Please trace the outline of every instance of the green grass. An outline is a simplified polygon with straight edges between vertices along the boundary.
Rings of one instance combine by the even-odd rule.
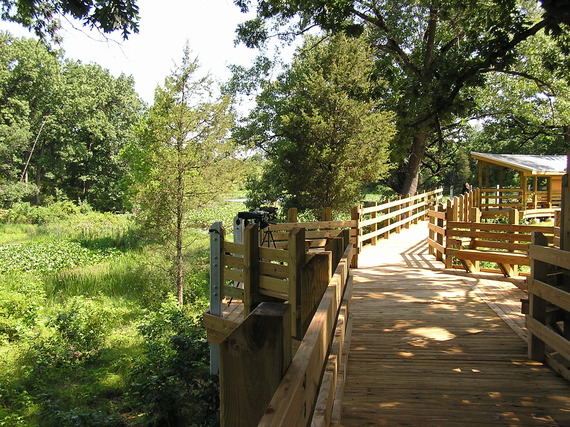
[[[163,386],[137,382],[133,372],[167,372],[177,351],[170,341],[168,326],[172,310],[163,312],[163,305],[175,291],[171,273],[171,258],[166,248],[143,241],[131,216],[87,213],[40,224],[0,224],[0,367],[0,426],[147,425],[161,419],[157,408],[144,402],[150,386],[154,393],[173,393],[169,400],[175,401],[180,392]],[[194,317],[202,313],[208,305],[208,276],[209,236],[207,229],[215,220],[222,220],[230,230],[234,215],[246,208],[238,202],[193,212],[190,218],[195,228],[187,230],[188,247],[185,255],[186,277],[184,316]],[[154,323],[152,333],[142,331],[141,327],[152,313]],[[155,380],[168,385],[179,372],[175,371]],[[204,346],[203,336],[192,345]],[[190,401],[176,403],[181,406],[194,404]]]

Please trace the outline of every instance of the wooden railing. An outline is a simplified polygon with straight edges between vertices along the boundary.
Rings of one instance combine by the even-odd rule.
[[[521,189],[502,188],[496,189],[476,189],[479,193],[477,205],[483,211],[491,209],[507,209],[514,208],[522,211],[530,209],[549,209],[560,206],[561,202],[561,191],[532,191],[527,191],[525,197],[525,192]]]
[[[344,371],[342,351],[347,348],[344,339],[348,322],[348,303],[350,292],[349,268],[355,251],[347,230],[340,230],[325,239],[324,250],[311,248],[304,228],[288,228],[286,248],[279,249],[260,246],[259,224],[249,224],[243,232],[243,243],[227,242],[222,224],[217,222],[211,229],[211,308],[203,317],[212,349],[211,359],[214,372],[219,372],[221,396],[221,419],[223,425],[257,425],[277,416],[287,420],[309,420],[316,417],[332,417],[337,389]],[[272,404],[277,408],[288,407],[286,412],[268,410]],[[237,308],[228,315],[228,300]],[[298,389],[290,389],[293,382]],[[299,392],[303,401],[299,404]],[[334,346],[333,337],[338,341]]]
[[[378,239],[387,238],[392,233],[399,233],[402,228],[409,228],[410,225],[426,218],[429,210],[434,208],[441,199],[444,190],[440,188],[423,193],[380,204],[373,203],[365,207],[361,206],[355,207],[352,211],[352,217],[357,223],[357,246],[360,250],[364,245],[369,244],[375,245]]]
[[[529,253],[532,259],[531,275],[528,279],[528,309],[526,317],[526,325],[530,335],[528,342],[528,355],[529,359],[547,363],[567,379],[570,380],[570,372],[568,368],[570,364],[570,289],[568,280],[570,269],[570,252],[547,246],[547,238],[542,234],[537,232],[533,236],[533,241],[529,248]]]
[[[357,265],[358,249],[366,243],[374,244],[379,237],[385,237],[425,217],[428,210],[440,199],[443,190],[439,189],[411,197],[365,207],[353,208],[351,220],[333,222],[329,210],[325,212],[325,221],[298,223],[295,215],[290,213],[291,223],[272,224],[260,231],[257,224],[248,224],[243,233],[241,243],[227,241],[222,223],[216,223],[211,230],[211,308],[203,317],[212,349],[212,370],[220,375],[221,405],[221,424],[228,425],[324,425],[340,420],[340,400],[350,333],[349,303],[351,295],[350,267]]]
[[[479,194],[475,191],[448,200],[446,204],[440,204],[428,212],[429,224],[428,222],[429,234],[428,240],[429,252],[439,260],[444,262],[447,268],[451,268],[458,263],[470,272],[480,271],[480,262],[495,263],[499,269],[487,268],[483,270],[501,272],[506,276],[519,275],[518,265],[530,265],[530,260],[527,249],[533,231],[540,231],[549,235],[549,244],[558,246],[560,232],[558,227],[531,226],[519,224],[520,214],[518,210],[512,208],[504,209],[501,215],[509,224],[485,223],[480,222],[485,218],[485,213],[475,206]]]
[[[473,222],[446,222],[446,243],[445,248],[446,266],[451,267],[454,259],[459,261],[468,272],[480,272],[480,262],[495,263],[499,269],[506,277],[519,276],[518,266],[530,266],[530,260],[528,249],[532,233],[538,231],[548,234],[548,244],[553,245],[556,229],[552,226],[539,226],[512,224],[504,224]]]

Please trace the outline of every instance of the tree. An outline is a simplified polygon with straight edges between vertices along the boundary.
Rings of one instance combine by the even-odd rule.
[[[257,6],[257,17],[238,27],[238,37],[249,46],[258,46],[274,33],[282,29],[284,23],[290,26],[281,35],[290,36],[302,33],[315,26],[330,31],[358,35],[368,29],[369,41],[374,48],[378,73],[388,81],[389,91],[378,96],[387,109],[396,111],[398,134],[394,141],[392,155],[400,164],[399,186],[402,193],[414,193],[418,186],[422,162],[427,150],[435,144],[442,144],[442,129],[459,118],[467,116],[474,103],[466,94],[468,88],[483,87],[487,74],[512,68],[516,62],[519,45],[554,23],[548,16],[542,17],[534,2],[509,0],[497,2],[442,0],[420,0],[411,2],[396,0],[363,2],[352,0],[301,0],[293,3],[274,0],[260,0]],[[235,0],[245,13],[252,3],[247,0]],[[557,27],[561,33],[568,34],[567,26]]]
[[[338,35],[325,42],[316,37],[307,38],[303,47],[274,84],[268,85],[258,98],[258,106],[249,116],[247,126],[240,134],[242,141],[256,141],[258,147],[264,150],[269,161],[261,178],[249,184],[253,196],[260,195],[266,200],[284,199],[287,203],[303,209],[312,209],[322,207],[347,208],[358,200],[362,187],[381,178],[387,172],[387,146],[394,133],[393,115],[378,109],[376,103],[368,99],[375,86],[370,77],[374,66],[370,52],[360,39],[349,39],[342,35]]]
[[[35,162],[39,151],[38,140],[46,136],[45,132],[53,123],[57,107],[60,103],[61,77],[61,66],[58,56],[49,52],[44,45],[34,40],[15,38],[6,33],[0,33],[0,184],[4,195],[14,194],[17,198],[0,196],[0,202],[9,203],[16,201],[22,196],[30,195],[25,191],[21,193],[12,190],[28,182],[28,175],[34,176],[34,166],[30,164]],[[27,188],[37,194],[38,188],[32,185]]]
[[[135,91],[133,78],[122,75],[116,78],[98,65],[67,61],[50,51],[43,43],[32,39],[14,38],[7,34],[0,34],[0,184],[7,197],[0,197],[7,204],[27,194],[16,191],[22,183],[33,182],[28,188],[34,190],[36,203],[59,197],[87,201],[99,210],[123,210],[124,190],[121,186],[121,178],[126,172],[127,165],[120,153],[132,137],[132,127],[139,119],[144,105]]]
[[[98,28],[106,34],[117,30],[121,31],[123,38],[127,39],[131,32],[137,33],[139,16],[136,0],[51,0],[0,0],[0,19],[18,23],[32,30],[42,39],[49,37],[54,38],[59,30],[61,17],[70,16],[77,19],[85,25],[94,28]]]
[[[214,98],[213,93],[213,84],[208,77],[200,77],[198,62],[190,59],[190,51],[186,46],[182,62],[165,81],[164,87],[156,88],[155,101],[138,129],[139,141],[130,147],[126,155],[130,157],[142,222],[161,242],[173,243],[175,280],[179,303],[183,305],[184,279],[183,255],[186,248],[184,234],[188,210],[204,205],[219,196],[227,176],[233,172],[229,163],[233,148],[228,136],[233,119],[230,113],[230,97]]]

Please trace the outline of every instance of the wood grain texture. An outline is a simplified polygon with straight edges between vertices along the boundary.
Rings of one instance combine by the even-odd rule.
[[[489,426],[493,425],[534,426],[570,425],[570,385],[541,363],[528,360],[524,317],[520,312],[520,299],[526,296],[523,279],[505,278],[498,274],[479,273],[475,274],[443,269],[444,265],[428,254],[426,240],[429,230],[424,222],[361,251],[359,269],[354,270],[353,298],[351,302],[352,330],[340,424],[344,426]]]

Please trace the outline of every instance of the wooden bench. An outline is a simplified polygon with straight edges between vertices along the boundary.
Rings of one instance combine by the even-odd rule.
[[[449,254],[461,261],[467,272],[478,272],[479,270],[478,262],[480,261],[493,262],[497,264],[501,272],[507,277],[518,276],[518,270],[517,266],[522,265],[530,266],[530,259],[527,254],[521,253],[513,253],[484,250],[470,249],[461,249],[457,250],[450,250]]]
[[[472,222],[449,222],[446,226],[446,265],[451,268],[453,258],[457,259],[468,272],[480,272],[479,262],[486,262],[496,263],[500,272],[507,277],[519,276],[518,266],[523,265],[530,266],[530,259],[528,255],[528,246],[531,241],[531,233],[535,230],[549,235],[549,243],[552,244],[556,231],[554,227],[535,226],[512,224],[503,224]]]

